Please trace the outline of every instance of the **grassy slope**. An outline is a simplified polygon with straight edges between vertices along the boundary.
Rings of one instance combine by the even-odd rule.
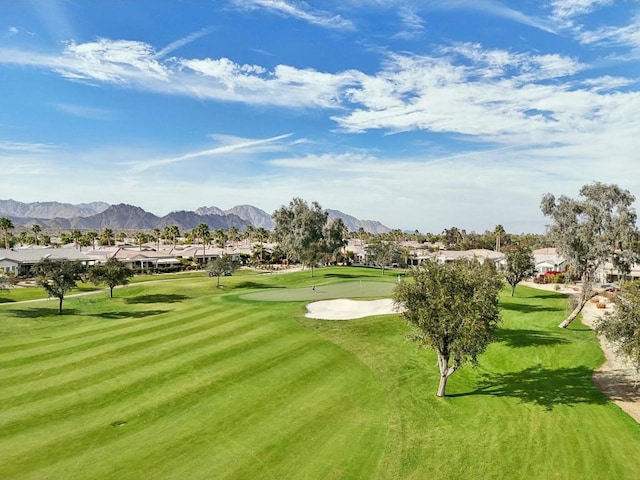
[[[640,478],[640,469],[632,459],[640,458],[640,427],[593,388],[589,374],[603,360],[590,331],[561,331],[555,327],[567,302],[550,294],[519,288],[516,299],[504,298],[504,324],[499,339],[481,359],[480,368],[459,370],[449,381],[450,399],[436,399],[437,371],[433,354],[416,348],[402,339],[408,328],[395,316],[370,318],[347,322],[326,322],[303,319],[304,303],[248,301],[238,296],[265,287],[310,289],[311,285],[355,280],[395,281],[372,270],[318,269],[313,280],[307,272],[269,276],[237,276],[222,279],[226,289],[214,289],[214,279],[186,278],[151,284],[136,284],[116,291],[111,301],[105,293],[65,300],[66,316],[56,316],[54,302],[0,306],[0,344],[0,478],[587,478]]]

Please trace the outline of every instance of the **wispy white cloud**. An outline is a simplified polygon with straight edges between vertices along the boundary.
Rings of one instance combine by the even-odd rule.
[[[155,58],[159,59],[188,44],[206,35],[211,32],[211,28],[207,27],[200,30],[175,41],[171,43],[165,47],[155,54]]]
[[[234,0],[231,2],[243,8],[254,9],[262,9],[302,20],[311,24],[325,28],[338,29],[351,29],[354,27],[352,22],[343,18],[339,15],[334,15],[328,12],[315,9],[305,2],[294,2],[286,0]]]
[[[640,16],[636,16],[629,25],[619,26],[604,26],[594,30],[588,31],[581,31],[578,37],[583,44],[596,44],[600,46],[615,47],[627,47],[640,53]]]
[[[109,110],[67,103],[55,103],[52,107],[64,113],[75,116],[89,119],[104,120],[111,118],[112,114]]]
[[[51,144],[35,143],[26,143],[20,142],[4,141],[0,140],[0,151],[6,151],[16,153],[39,153],[48,152],[56,148],[56,146]]]
[[[612,4],[614,0],[552,0],[550,3],[554,17],[565,20],[575,17],[575,16],[588,14],[604,6]]]
[[[231,136],[221,135],[213,135],[212,137],[218,140],[222,145],[212,148],[189,153],[172,157],[157,159],[146,159],[131,163],[132,162],[125,163],[135,172],[143,172],[150,169],[201,158],[212,157],[242,151],[245,153],[253,153],[263,151],[265,146],[288,138],[294,134],[290,133],[264,139],[248,139]]]
[[[416,10],[405,5],[406,6],[400,6],[398,13],[400,19],[402,23],[402,29],[399,33],[395,35],[398,38],[403,38],[407,39],[414,38],[423,34],[425,30],[425,21]]]

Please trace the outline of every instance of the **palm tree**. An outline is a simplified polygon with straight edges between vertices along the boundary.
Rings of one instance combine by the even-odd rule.
[[[268,240],[269,236],[269,234],[264,227],[259,227],[255,232],[255,236],[256,240],[260,243],[260,262],[262,263],[263,260],[264,242]]]
[[[27,230],[23,230],[19,233],[18,238],[18,239],[21,245],[24,245],[28,240],[28,235],[26,231]]]
[[[163,228],[163,232],[162,234],[164,238],[169,239],[171,240],[174,248],[177,242],[177,238],[180,236],[180,232],[178,226],[174,225],[170,226],[166,226]]]
[[[70,233],[71,238],[73,239],[75,248],[78,248],[79,240],[81,239],[82,235],[79,229],[73,229]]]
[[[219,247],[224,249],[226,245],[227,237],[227,236],[226,232],[222,229],[216,229],[213,234],[213,238]]]
[[[251,247],[252,242],[252,238],[255,231],[254,227],[251,225],[250,225],[246,227],[245,232],[246,238],[248,239],[249,243],[249,247]]]
[[[10,241],[9,230],[13,230],[14,226],[12,222],[9,218],[5,217],[1,217],[3,218],[0,218],[0,230],[2,230],[4,236],[5,242],[5,248],[8,250],[10,247]]]
[[[95,242],[98,237],[99,236],[97,232],[93,231],[89,231],[91,232],[87,232],[85,236],[89,243],[91,244],[93,249],[95,249]]]
[[[495,251],[499,252],[501,248],[501,241],[504,236],[506,233],[503,226],[499,224],[494,228],[494,234],[496,239],[495,250]]]
[[[134,239],[135,243],[139,246],[139,251],[143,250],[142,249],[142,244],[146,242],[147,236],[144,232],[137,232],[134,235]]]
[[[192,232],[192,235],[197,239],[199,238],[201,241],[203,249],[202,258],[202,263],[204,267],[205,261],[206,243],[210,240],[210,230],[208,225],[204,223],[200,223]]]
[[[41,228],[38,224],[34,224],[31,228],[31,229],[34,234],[35,238],[35,243],[37,247],[38,245],[38,239],[39,235],[41,232]]]
[[[233,243],[234,248],[237,248],[237,243],[239,239],[239,232],[238,228],[234,225],[228,229],[228,236],[229,240]]]
[[[153,230],[153,234],[156,244],[156,250],[159,250],[161,234],[159,228],[154,228]]]
[[[108,228],[104,228],[101,235],[101,241],[104,245],[106,243],[107,246],[111,246],[111,244],[114,239],[114,235],[113,230],[112,230]]]

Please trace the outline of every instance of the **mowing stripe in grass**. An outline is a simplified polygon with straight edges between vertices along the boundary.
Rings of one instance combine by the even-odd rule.
[[[103,332],[99,335],[92,337],[90,341],[78,342],[76,338],[69,342],[64,338],[58,339],[45,347],[39,347],[32,349],[22,351],[22,355],[12,354],[10,360],[0,361],[0,368],[5,368],[20,364],[20,360],[30,363],[37,361],[46,361],[59,356],[63,356],[74,350],[76,346],[80,344],[84,345],[88,348],[92,346],[104,343],[104,340],[116,341],[120,339],[124,339],[184,324],[187,322],[199,319],[204,314],[208,315],[212,313],[210,309],[203,306],[203,307],[191,309],[181,314],[183,315],[161,316],[147,322],[140,322],[131,326],[125,331],[118,330]],[[222,317],[221,321],[226,320]]]
[[[212,322],[206,318],[194,318],[195,327],[190,321],[180,324],[167,331],[163,329],[154,332],[148,337],[126,338],[116,343],[105,343],[91,349],[87,349],[82,345],[78,346],[79,350],[60,357],[48,368],[42,369],[39,364],[26,364],[16,368],[19,373],[0,382],[0,386],[4,386],[6,391],[23,383],[29,383],[34,387],[42,382],[46,384],[59,381],[53,377],[58,374],[62,374],[68,377],[68,369],[71,364],[74,368],[74,374],[81,374],[81,368],[85,366],[91,366],[100,361],[113,361],[121,356],[142,351],[147,347],[160,347],[182,338],[197,334],[211,332],[210,338],[214,341],[219,335],[223,339],[236,333],[241,334],[245,331],[250,330],[255,324],[264,322],[264,318],[255,311],[245,315],[239,315],[244,312],[235,312],[238,316],[231,313],[219,322]],[[35,375],[43,377],[41,381],[33,380]]]
[[[142,367],[135,370],[127,370],[119,377],[108,377],[104,380],[89,386],[83,391],[68,392],[61,390],[57,399],[50,397],[17,405],[10,409],[3,409],[3,423],[7,422],[0,432],[0,439],[13,428],[26,427],[30,421],[36,425],[43,419],[39,417],[45,406],[49,416],[62,419],[86,409],[87,405],[104,406],[108,405],[114,392],[127,388],[127,394],[132,394],[139,390],[143,390],[156,381],[166,382],[190,372],[203,364],[208,364],[216,359],[234,355],[255,345],[259,348],[269,345],[268,341],[279,340],[279,332],[269,325],[265,324],[244,337],[232,336],[221,343],[216,351],[210,353],[210,349],[217,347],[206,342],[200,348],[188,349],[182,354],[153,363],[144,362]],[[67,404],[71,400],[77,400],[75,404]],[[87,397],[80,396],[85,392]]]
[[[198,413],[199,427],[182,420],[182,414],[171,418],[159,417],[147,428],[151,431],[138,429],[135,425],[129,430],[123,429],[116,444],[101,442],[103,451],[89,453],[90,458],[82,458],[85,464],[101,463],[100,477],[109,478],[108,472],[115,478],[136,478],[136,473],[127,470],[126,464],[134,459],[126,454],[125,444],[152,437],[154,442],[146,444],[145,451],[150,464],[162,463],[161,471],[146,470],[145,475],[154,476],[158,475],[179,478],[221,478],[225,464],[232,462],[226,469],[237,467],[233,462],[236,457],[240,462],[256,463],[255,453],[265,448],[271,448],[282,441],[300,444],[300,448],[308,449],[313,447],[316,428],[324,428],[336,437],[347,436],[345,428],[361,431],[359,424],[351,425],[344,417],[359,418],[355,413],[362,408],[356,400],[348,401],[349,383],[344,380],[363,377],[360,365],[336,370],[345,354],[332,348],[332,360],[326,357],[326,348],[321,348],[320,363],[315,364],[305,354],[295,361],[280,363],[273,369],[243,382],[231,383],[226,395],[204,396],[194,408]],[[198,476],[191,470],[194,462],[205,461],[210,467]],[[67,459],[60,465],[54,465],[54,471],[66,471],[75,460]],[[104,458],[113,458],[116,452],[124,469],[105,462]],[[368,373],[361,385],[371,385]],[[233,455],[241,447],[246,456]],[[344,415],[335,414],[335,410],[347,410]],[[376,417],[384,426],[384,416]],[[330,457],[325,462],[335,461],[335,457]],[[273,377],[280,379],[277,383],[272,382]],[[252,387],[246,390],[249,380]],[[334,414],[323,414],[328,410]],[[239,439],[245,446],[238,445]],[[315,417],[322,417],[316,423]]]
[[[230,370],[209,378],[200,378],[198,384],[183,384],[182,375],[171,375],[176,381],[173,389],[168,385],[155,383],[155,388],[151,391],[143,389],[135,393],[150,397],[147,402],[135,402],[136,397],[128,389],[124,397],[115,402],[109,402],[105,405],[94,406],[84,414],[77,413],[71,421],[79,418],[84,419],[82,432],[71,432],[65,421],[52,425],[45,438],[39,438],[44,444],[34,446],[34,438],[29,439],[33,448],[45,448],[50,459],[56,459],[59,452],[64,456],[77,454],[74,444],[78,446],[85,444],[87,438],[102,432],[101,444],[112,438],[117,438],[117,432],[109,429],[105,416],[105,410],[123,410],[128,412],[127,418],[136,418],[138,414],[147,421],[161,418],[164,410],[173,411],[177,403],[184,409],[192,407],[215,391],[214,398],[224,400],[224,391],[237,388],[239,384],[243,384],[260,375],[267,374],[273,377],[272,370],[290,368],[290,365],[303,365],[311,363],[319,373],[326,376],[328,362],[335,361],[311,349],[316,345],[315,340],[305,344],[287,339],[281,341],[284,350],[273,355],[273,346],[264,344],[253,351],[246,353],[252,356],[252,361],[239,367],[232,357],[227,358]],[[23,452],[14,450],[9,457],[28,455],[29,451]],[[14,444],[20,445],[19,438],[26,433],[23,429],[14,440]],[[316,361],[305,360],[305,354],[312,356]],[[204,361],[204,368],[211,368],[210,361]],[[12,463],[18,464],[22,461],[14,457]],[[245,412],[237,418],[246,416]],[[262,353],[254,358],[256,353]],[[98,416],[96,410],[101,411]],[[52,441],[52,435],[56,440]]]
[[[170,332],[163,336],[131,344],[116,350],[85,358],[74,365],[73,375],[68,375],[69,364],[50,368],[46,377],[39,381],[33,381],[34,371],[23,375],[23,382],[15,382],[0,393],[0,399],[5,409],[25,401],[33,401],[47,397],[57,391],[64,393],[71,391],[78,393],[80,389],[93,386],[105,378],[111,378],[136,368],[158,363],[167,357],[176,358],[182,354],[192,352],[203,346],[210,348],[232,337],[240,337],[252,332],[263,323],[264,317],[258,316],[249,322],[245,321],[240,323],[230,322],[225,325],[203,325],[178,332]]]

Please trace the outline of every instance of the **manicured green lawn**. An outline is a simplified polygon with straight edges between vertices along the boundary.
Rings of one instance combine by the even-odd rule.
[[[366,269],[334,268],[288,274],[270,275],[241,274],[222,278],[223,289],[215,289],[215,280],[200,276],[134,284],[115,290],[113,300],[105,292],[65,300],[65,315],[55,315],[56,301],[0,305],[0,478],[32,479],[53,478],[175,479],[336,478],[428,479],[471,478],[640,478],[640,427],[603,396],[591,383],[591,372],[603,359],[590,330],[558,330],[567,302],[556,294],[518,288],[515,298],[503,297],[503,325],[499,339],[481,358],[479,368],[464,368],[449,379],[447,399],[436,399],[437,373],[434,355],[404,340],[408,327],[395,315],[340,322],[308,320],[300,296],[357,294],[361,282],[370,297],[389,291],[397,277]]]

